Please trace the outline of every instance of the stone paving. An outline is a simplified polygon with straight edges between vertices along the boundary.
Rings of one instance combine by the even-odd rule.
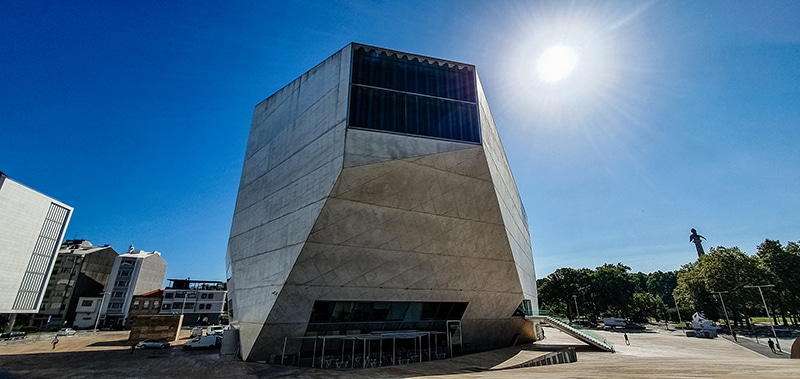
[[[132,353],[127,340],[127,332],[79,332],[75,337],[63,337],[54,351],[50,343],[53,334],[33,336],[21,341],[0,342],[0,378],[191,378],[463,378],[637,378],[648,377],[671,378],[700,378],[715,377],[738,378],[800,378],[800,359],[786,359],[787,353],[772,354],[762,338],[757,344],[754,339],[740,336],[738,344],[725,336],[714,339],[687,338],[680,331],[652,330],[639,333],[629,332],[630,346],[624,344],[623,332],[603,331],[596,332],[615,344],[616,354],[594,351],[584,344],[552,328],[545,328],[547,338],[535,344],[515,347],[443,360],[389,367],[350,370],[318,369],[250,363],[220,357],[217,351],[184,351],[177,346],[162,350],[137,350]],[[578,363],[504,370],[500,368],[567,346],[578,347]],[[791,349],[791,340],[781,340],[784,351]]]

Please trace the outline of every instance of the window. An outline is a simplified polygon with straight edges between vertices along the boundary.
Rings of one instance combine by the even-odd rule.
[[[140,301],[138,300],[134,300],[131,308],[134,309],[139,309]]]
[[[175,292],[174,297],[177,298],[185,298],[186,296],[185,292],[181,292],[183,291],[179,292]]]
[[[201,293],[201,299],[206,299],[208,298],[208,294],[207,293],[203,293],[202,295]]]
[[[171,293],[166,293],[164,296],[164,297],[170,299],[168,298],[173,298],[173,296],[174,294],[170,292]]]
[[[162,309],[166,310],[170,310],[171,306],[171,304],[167,303],[163,304],[163,305]]]
[[[118,287],[127,287],[129,283],[128,281],[123,280],[119,280],[115,282],[115,286]]]
[[[431,63],[406,56],[400,57],[371,49],[359,47],[354,51],[349,126],[475,143],[480,143],[480,130],[478,117],[476,85],[474,67],[440,62]]]
[[[131,275],[131,271],[129,270],[124,270],[122,269],[118,271],[118,276],[121,276],[126,277]]]
[[[149,309],[150,303],[150,301],[148,300],[146,300],[143,302],[142,309]],[[154,306],[155,308],[155,305]]]
[[[120,298],[125,296],[125,292],[117,291],[114,292],[113,291],[111,297],[114,298]]]
[[[121,266],[127,265],[128,266],[132,265],[134,264],[134,260],[128,259],[123,259],[121,262]]]
[[[192,299],[197,297],[197,293],[195,292],[190,292],[188,293],[187,293],[186,297],[188,298],[192,298]]]
[[[153,303],[153,308],[156,309],[160,306],[159,305],[160,301],[158,300],[154,300]]]
[[[122,303],[114,302],[115,303],[110,303],[109,306],[110,309],[121,309],[123,305]]]
[[[209,293],[207,297],[209,299],[213,299],[214,295],[213,293]]]
[[[93,302],[93,300],[83,300],[81,304],[82,307],[88,307],[92,306]]]

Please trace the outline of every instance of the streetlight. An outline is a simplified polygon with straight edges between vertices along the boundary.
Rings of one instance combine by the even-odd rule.
[[[579,318],[580,318],[578,307],[577,299],[577,295],[573,294],[572,296],[574,300],[575,304],[576,314],[576,319]]]
[[[726,309],[722,295],[724,293],[728,293],[728,291],[711,291],[718,294],[720,294],[719,295],[723,308],[726,318],[726,322],[729,328],[730,335],[733,336],[732,328],[730,324],[730,323]]]
[[[94,327],[94,331],[96,334],[100,316],[106,292],[104,291],[100,293],[101,297],[99,305],[97,312],[96,319]]]
[[[775,286],[774,284],[769,284],[765,285],[747,285],[743,288],[758,288],[760,294],[762,299],[762,301],[766,311],[768,319],[771,318],[765,300],[763,293],[762,288],[771,288]],[[770,321],[771,328],[778,350],[782,352],[774,327],[773,323]]]

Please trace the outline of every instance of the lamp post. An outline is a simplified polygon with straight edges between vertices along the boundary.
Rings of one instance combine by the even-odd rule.
[[[576,319],[580,317],[578,307],[577,299],[577,295],[573,294],[572,296],[575,303],[576,315]]]
[[[764,285],[747,285],[743,288],[757,288],[761,296],[764,307],[768,318],[771,318],[768,309],[763,293],[762,288],[770,288],[774,287],[774,284],[768,284]],[[779,351],[782,351],[775,331],[773,323],[770,321],[771,330],[777,346]]]
[[[730,324],[730,323],[726,309],[722,295],[724,293],[728,293],[728,291],[712,291],[715,293],[719,294],[720,299],[722,304],[726,319],[726,322],[729,328],[730,335],[733,336],[732,328]]]
[[[96,319],[94,327],[94,331],[96,334],[98,326],[98,325],[103,304],[105,295],[107,293],[104,291],[100,293],[101,297],[99,305],[97,312]]]

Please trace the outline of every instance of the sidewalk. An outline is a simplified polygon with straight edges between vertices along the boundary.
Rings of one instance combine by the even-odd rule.
[[[730,335],[722,334],[718,335],[718,336],[748,349],[769,358],[777,358],[790,359],[790,352],[793,341],[785,340],[780,340],[780,344],[783,351],[779,351],[776,345],[776,353],[773,353],[767,344],[767,338],[759,338],[757,343],[753,337],[737,335],[738,342],[737,343]]]

